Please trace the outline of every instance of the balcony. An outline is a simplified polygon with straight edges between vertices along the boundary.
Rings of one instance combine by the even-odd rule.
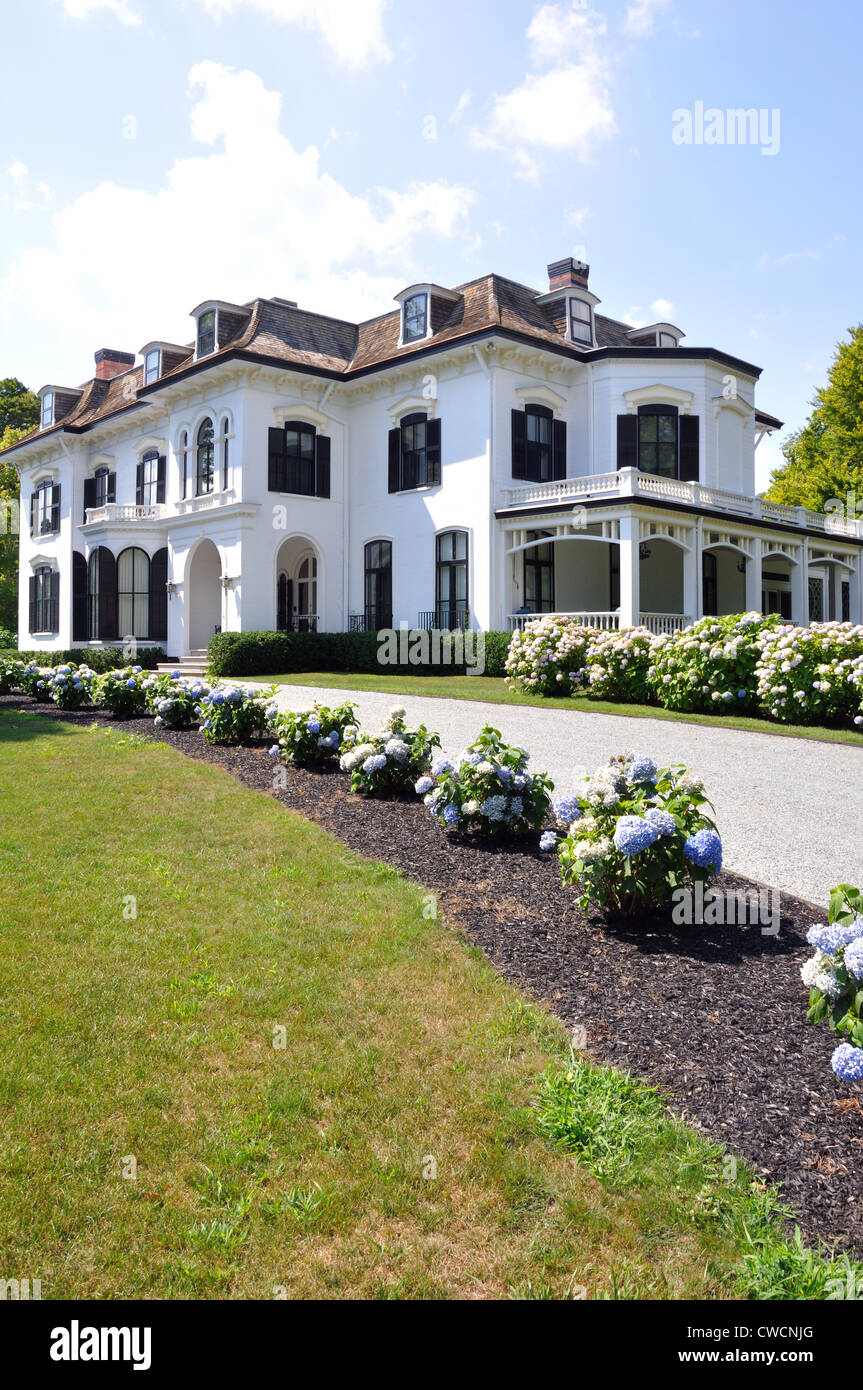
[[[508,622],[511,631],[522,631],[527,624],[547,617],[560,618],[575,622],[589,628],[617,632],[620,628],[620,611],[608,611],[557,612],[551,613],[526,613],[522,612],[508,615]],[[639,624],[655,635],[672,634],[691,626],[693,619],[688,615],[641,612]]]
[[[231,506],[238,501],[234,490],[230,490],[182,499],[173,504],[131,505],[111,503],[95,508],[87,508],[84,525],[104,524],[153,523],[190,516]]]
[[[501,488],[501,501],[504,508],[540,507],[605,499],[611,502],[637,500],[641,497],[708,509],[733,517],[759,519],[782,525],[793,525],[837,536],[863,537],[863,521],[770,502],[700,484],[643,473],[634,469],[624,469],[617,472],[569,478],[556,481]]]
[[[466,601],[456,601],[451,603],[438,605],[437,609],[422,611],[418,614],[417,629],[427,631],[465,631],[469,625],[469,613]]]

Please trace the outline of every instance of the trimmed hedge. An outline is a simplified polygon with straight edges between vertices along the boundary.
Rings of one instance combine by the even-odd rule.
[[[123,655],[122,650],[115,648],[100,648],[78,647],[63,651],[15,650],[0,650],[0,657],[8,657],[19,660],[26,664],[34,662],[43,667],[53,667],[71,663],[88,665],[92,671],[101,673],[118,668]],[[140,647],[133,663],[147,670],[154,670],[158,663],[167,660],[162,650],[155,647]]]
[[[464,675],[467,668],[463,665],[383,665],[378,660],[379,643],[377,633],[291,633],[261,631],[257,632],[224,632],[213,636],[207,648],[212,676],[235,678],[311,672],[341,672],[359,674]],[[485,633],[485,675],[502,676],[511,634],[503,632]]]
[[[17,634],[11,630],[0,627],[0,651],[8,651],[17,650]]]

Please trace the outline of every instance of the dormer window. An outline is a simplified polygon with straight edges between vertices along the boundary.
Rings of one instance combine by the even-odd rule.
[[[658,346],[665,348],[676,348],[678,345],[677,339],[673,335],[660,331],[658,341]]]
[[[47,428],[54,424],[54,393],[50,391],[44,394],[42,398],[41,413],[41,428]]]
[[[403,306],[403,343],[409,343],[423,339],[427,336],[428,322],[428,294],[420,293],[412,296],[406,300]]]
[[[592,311],[589,303],[577,298],[570,298],[570,336],[573,342],[582,345],[591,346],[593,341],[592,322]]]
[[[144,384],[147,385],[151,384],[159,379],[161,367],[161,353],[159,348],[148,351],[144,360]]]
[[[207,310],[200,315],[198,319],[197,348],[196,356],[200,358],[214,352],[216,339],[216,310]]]

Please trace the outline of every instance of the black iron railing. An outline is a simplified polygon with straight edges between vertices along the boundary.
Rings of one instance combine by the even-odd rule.
[[[365,610],[363,614],[349,615],[349,630],[353,632],[374,632],[392,628],[392,611],[373,607]]]
[[[465,630],[468,626],[468,620],[469,616],[467,604],[463,602],[452,604],[439,605],[435,610],[421,611],[418,616],[418,629],[425,630],[458,631]]]

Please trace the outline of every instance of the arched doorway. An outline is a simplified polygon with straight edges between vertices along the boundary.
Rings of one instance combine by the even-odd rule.
[[[205,539],[200,542],[194,551],[189,562],[187,590],[186,629],[189,651],[205,650],[210,640],[221,627],[222,611],[222,593],[221,589],[222,565],[218,549],[212,541]]]
[[[320,626],[321,584],[320,563],[315,549],[306,538],[295,537],[284,542],[278,553],[276,567],[276,629],[282,631],[318,631]]]

